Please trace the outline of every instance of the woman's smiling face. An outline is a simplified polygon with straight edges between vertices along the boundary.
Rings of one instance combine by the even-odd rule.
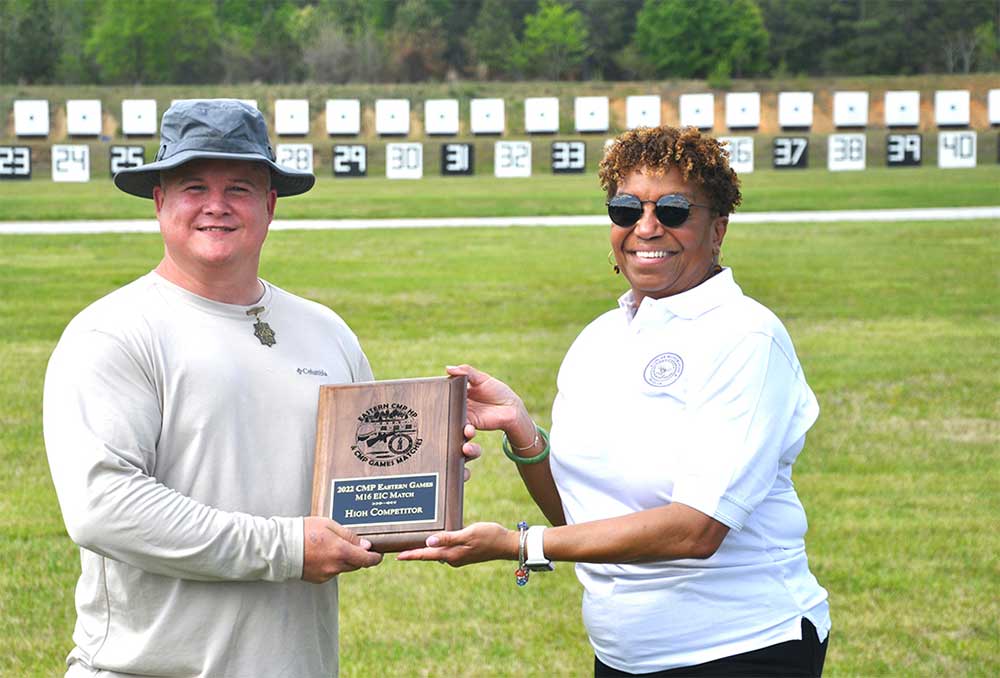
[[[721,247],[729,217],[716,215],[711,209],[694,205],[708,205],[709,201],[699,188],[683,180],[679,171],[673,167],[659,174],[641,168],[629,174],[618,184],[616,195],[631,194],[643,201],[643,213],[637,223],[629,229],[612,224],[610,235],[611,246],[617,265],[630,284],[637,304],[645,297],[660,298],[677,294],[693,288],[705,279],[713,269],[715,257]],[[692,205],[688,218],[680,226],[667,228],[656,219],[653,202],[667,194],[682,194]]]

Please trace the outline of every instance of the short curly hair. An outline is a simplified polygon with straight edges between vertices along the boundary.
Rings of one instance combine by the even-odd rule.
[[[720,215],[728,215],[741,203],[740,180],[729,165],[729,154],[717,139],[704,135],[695,127],[678,128],[667,126],[654,127],[641,127],[630,130],[620,135],[610,144],[599,166],[599,177],[602,187],[610,198],[617,192],[619,184],[634,170],[645,169],[664,173],[676,166],[685,182],[691,181],[706,193],[713,209]]]

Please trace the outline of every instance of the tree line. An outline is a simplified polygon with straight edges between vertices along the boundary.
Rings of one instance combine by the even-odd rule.
[[[864,75],[900,75],[1000,70],[1000,2],[996,0],[0,0],[0,84],[155,84],[411,82],[457,80],[616,80],[696,78],[724,88],[732,78],[756,77]]]

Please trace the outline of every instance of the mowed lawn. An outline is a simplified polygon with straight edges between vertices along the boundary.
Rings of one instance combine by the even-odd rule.
[[[596,161],[591,161],[586,174],[556,175],[537,168],[532,178],[498,179],[485,171],[470,177],[436,177],[430,168],[421,180],[389,180],[371,168],[369,177],[333,179],[317,168],[318,184],[310,193],[281,201],[277,218],[298,219],[480,217],[602,214],[605,199],[598,185]],[[973,169],[905,168],[870,167],[863,172],[830,172],[819,167],[802,171],[765,169],[742,176],[744,199],[740,211],[829,210],[1000,205],[1000,164],[985,163]],[[69,219],[147,219],[153,215],[148,203],[117,190],[106,176],[95,176],[88,183],[54,183],[40,174],[30,181],[0,181],[0,221],[64,220]]]
[[[998,223],[984,221],[734,226],[727,236],[723,257],[746,292],[774,310],[787,324],[822,411],[796,467],[795,480],[810,519],[807,541],[812,569],[830,592],[834,624],[826,675],[998,675],[997,643],[1000,614],[997,467],[999,445]],[[573,338],[590,319],[612,307],[625,285],[609,271],[606,228],[529,228],[274,232],[264,252],[263,275],[271,282],[334,307],[358,333],[379,378],[442,374],[444,364],[469,361],[507,380],[521,392],[539,422],[547,425],[558,364]],[[77,550],[65,534],[41,442],[40,405],[45,363],[64,325],[85,304],[151,269],[162,250],[156,235],[0,236],[0,676],[60,676],[63,658],[72,646],[73,590],[79,566]],[[453,570],[434,563],[397,563],[390,558],[380,568],[340,578],[342,676],[585,676],[592,672],[592,655],[580,619],[580,587],[567,563],[517,589],[510,562]],[[542,522],[493,434],[482,434],[485,453],[466,488],[465,521]],[[849,187],[835,174],[809,172],[815,208],[922,205],[909,187],[893,191],[856,179]],[[942,192],[978,185],[978,195],[933,204],[996,204],[997,168],[932,175]],[[780,186],[776,172],[748,176],[748,206],[756,189],[808,202],[809,195]],[[570,185],[537,181],[530,205],[557,204]],[[422,186],[459,212],[468,194],[433,182]],[[358,182],[358,202],[396,201],[389,190],[375,198]],[[398,182],[404,195],[416,195],[419,182]],[[408,216],[405,202],[395,202],[393,216]],[[869,205],[849,189],[882,198]],[[489,192],[471,182],[469,193]]]

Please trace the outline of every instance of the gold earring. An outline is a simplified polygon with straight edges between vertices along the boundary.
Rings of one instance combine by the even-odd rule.
[[[612,267],[616,275],[620,274],[620,269],[613,257],[613,250],[609,250],[609,252],[607,256],[608,262]]]

